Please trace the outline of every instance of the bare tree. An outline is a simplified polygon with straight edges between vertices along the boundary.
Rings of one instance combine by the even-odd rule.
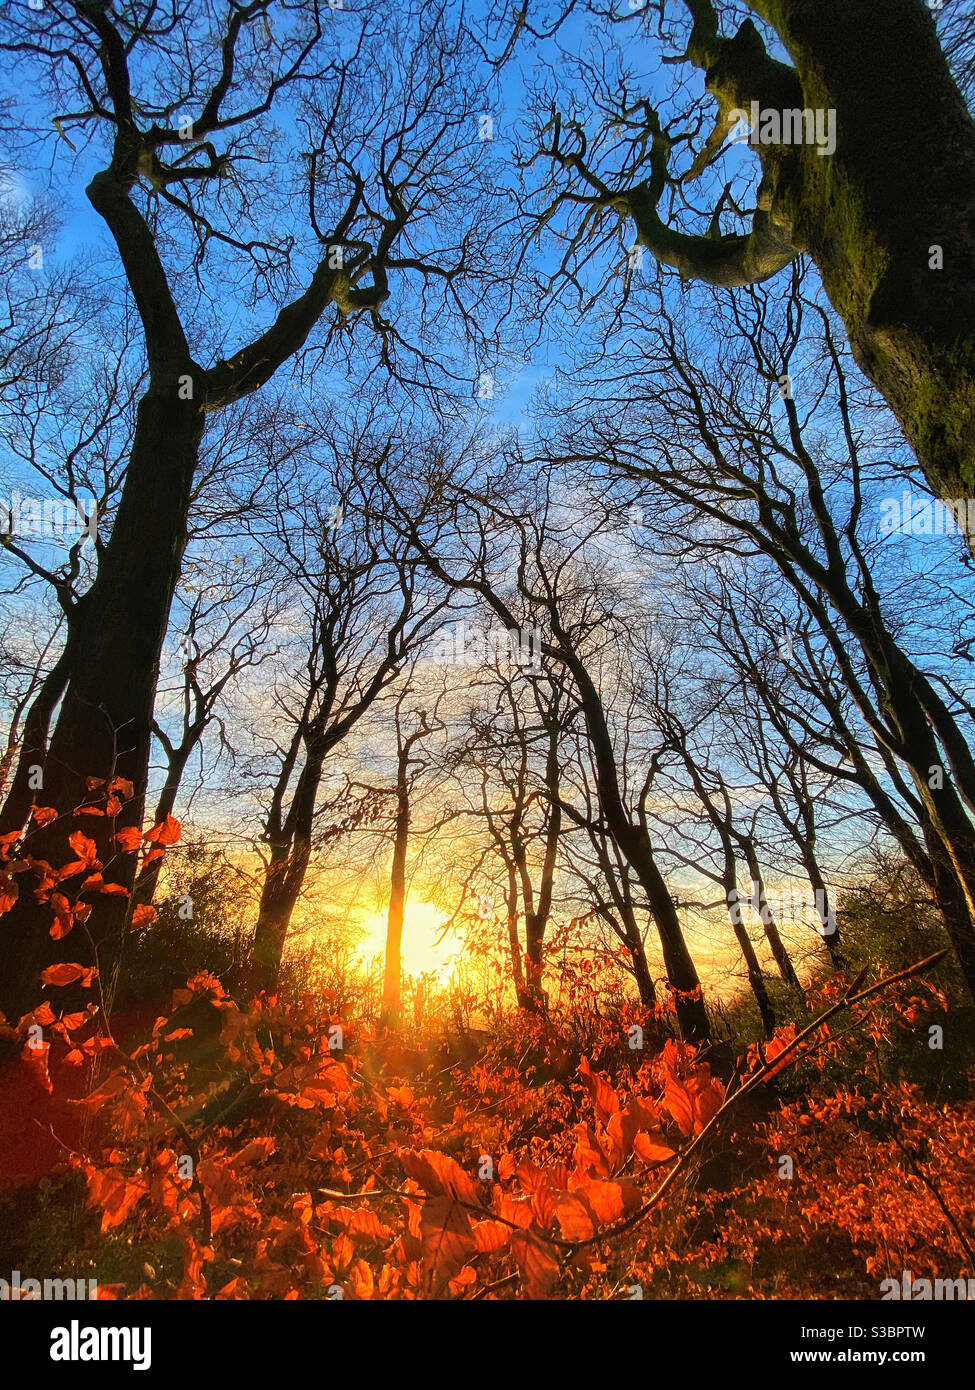
[[[479,700],[468,712],[468,728],[451,753],[452,767],[465,778],[476,778],[477,798],[475,813],[482,819],[504,876],[503,898],[513,976],[519,1006],[534,1012],[547,1006],[543,982],[545,933],[551,921],[565,810],[561,792],[562,735],[576,703],[559,666],[541,659],[537,671],[521,671],[509,638],[509,651],[489,657],[477,685]]]
[[[138,404],[122,493],[94,581],[81,597],[59,661],[60,702],[44,760],[44,799],[63,819],[35,836],[34,852],[55,860],[91,777],[124,779],[134,787],[119,816],[89,825],[111,880],[130,888],[134,856],[111,854],[116,826],[140,824],[146,787],[156,672],[182,556],[201,441],[209,418],[263,387],[284,365],[337,346],[359,318],[370,323],[385,362],[417,381],[441,310],[457,306],[462,285],[477,272],[488,227],[465,222],[464,213],[488,186],[488,164],[471,135],[469,47],[441,5],[427,3],[394,21],[388,9],[368,4],[351,11],[336,11],[317,1],[284,9],[262,0],[221,12],[218,6],[112,7],[80,1],[35,12],[4,11],[0,45],[54,110],[54,150],[81,148],[102,160],[85,191],[113,240],[141,323],[149,382]],[[9,930],[19,943],[5,1004],[14,1009],[32,1002],[39,962],[60,949],[31,916],[26,892],[9,915]],[[125,900],[97,904],[88,926],[105,959],[121,946]],[[411,280],[430,289],[411,354],[409,330],[384,315]],[[235,315],[213,331],[212,304],[232,285]],[[235,347],[227,339],[249,315],[249,334]],[[304,178],[292,179],[294,163],[304,164]]]
[[[564,852],[569,871],[581,880],[588,909],[606,923],[623,947],[625,967],[633,976],[642,1005],[653,1007],[657,1004],[657,991],[646,951],[647,926],[641,929],[638,914],[641,904],[639,884],[631,867],[611,835],[599,809],[595,775],[588,741],[583,738],[574,756],[564,769],[563,813],[568,826],[581,833],[566,836]]]
[[[728,311],[741,352],[725,353],[720,332],[710,361],[703,362],[675,318],[658,299],[659,324],[643,366],[637,366],[628,386],[628,423],[609,422],[604,403],[600,419],[563,439],[576,457],[590,456],[628,479],[645,481],[664,502],[657,535],[696,536],[704,550],[718,553],[736,549],[771,561],[824,638],[842,680],[873,739],[904,767],[966,904],[967,922],[945,919],[968,981],[975,982],[975,885],[971,813],[975,788],[966,709],[952,708],[936,681],[895,632],[869,532],[870,497],[877,515],[880,509],[870,452],[853,400],[853,387],[825,311],[807,303],[797,288],[778,314],[766,293],[752,288],[748,304],[739,298]],[[779,375],[798,382],[802,372],[804,406],[790,388],[781,390],[781,430],[762,399],[763,388],[774,396]],[[830,398],[837,402],[830,442],[842,459],[830,458],[818,432]],[[820,371],[812,361],[804,314],[812,317]],[[796,826],[795,840],[809,842],[811,824]]]
[[[447,597],[436,590],[405,542],[383,521],[379,489],[370,483],[360,455],[368,453],[369,443],[360,441],[360,453],[333,459],[331,489],[311,496],[301,489],[278,499],[273,541],[281,580],[290,575],[294,586],[294,638],[282,651],[293,667],[281,675],[273,692],[279,718],[273,722],[276,768],[260,837],[266,845],[265,870],[252,953],[252,982],[259,987],[274,987],[292,914],[299,899],[314,847],[319,793],[326,760],[396,677],[408,656],[436,624]]]
[[[678,913],[660,866],[645,806],[629,807],[609,718],[597,673],[599,644],[606,641],[607,613],[593,572],[579,561],[587,539],[586,526],[576,518],[560,519],[551,492],[552,476],[543,476],[528,500],[518,496],[516,459],[509,455],[493,478],[453,469],[450,485],[451,504],[427,527],[417,524],[402,500],[390,495],[387,504],[434,576],[449,588],[477,595],[511,635],[536,631],[539,654],[563,668],[572,682],[592,749],[601,812],[610,834],[636,875],[655,922],[682,1032],[689,1038],[705,1038],[710,1030],[700,982],[683,934]],[[459,556],[456,540],[443,549],[445,533],[456,536],[459,528],[464,541]]]

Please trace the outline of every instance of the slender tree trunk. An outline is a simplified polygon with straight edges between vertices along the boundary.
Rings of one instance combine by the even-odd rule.
[[[153,825],[160,825],[173,812],[182,778],[196,742],[195,738],[192,743],[174,748],[167,760],[166,780],[158,798],[153,816]],[[155,859],[141,872],[133,888],[132,895],[132,904],[152,904],[163,865],[163,860]]]
[[[599,801],[609,832],[643,888],[661,943],[668,980],[673,992],[677,1022],[685,1040],[697,1042],[709,1040],[710,1025],[698,975],[686,943],[674,903],[654,858],[652,844],[642,828],[631,823],[623,802],[612,737],[605,716],[599,691],[562,622],[556,600],[546,604],[555,644],[549,654],[570,672],[579,692],[595,766]],[[486,584],[474,586],[510,627],[518,627],[504,601]],[[444,566],[412,531],[425,561],[436,575],[459,588]]]
[[[509,859],[507,864],[508,878],[508,887],[506,901],[506,915],[510,954],[517,1001],[520,1008],[527,1008],[529,1004],[528,994],[526,986],[518,928],[518,892],[517,873],[513,861]]]
[[[799,846],[807,878],[812,889],[815,906],[814,910],[819,921],[819,933],[822,937],[832,964],[837,969],[844,969],[845,963],[836,922],[835,911],[831,912],[831,905],[828,889],[824,879],[812,844],[807,841]]]
[[[667,978],[673,993],[677,1019],[683,1038],[693,1042],[707,1041],[710,1036],[710,1026],[698,975],[684,937],[676,907],[654,857],[652,845],[645,831],[631,822],[623,804],[612,738],[606,722],[599,694],[583,664],[573,652],[568,663],[579,688],[597,775],[597,791],[609,833],[630,865],[644,892],[660,939]],[[570,649],[569,639],[553,613],[553,627],[566,648]]]
[[[536,1011],[544,1010],[546,1006],[546,996],[543,986],[543,938],[534,924],[529,921],[526,914],[525,986],[530,1008]]]
[[[300,896],[310,860],[315,807],[322,773],[324,754],[314,749],[306,749],[305,759],[283,829],[269,833],[270,855],[261,896],[248,973],[248,983],[252,989],[272,991],[277,987],[284,948],[293,913]]]
[[[801,985],[790,956],[780,934],[766,894],[765,886],[754,844],[750,839],[744,839],[743,847],[758,910],[763,929],[781,978],[790,986],[801,991]]]
[[[964,899],[969,922],[955,947],[969,988],[975,996],[975,834],[966,790],[972,782],[972,757],[961,731],[926,677],[899,646],[888,629],[878,601],[869,593],[865,604],[852,592],[844,572],[834,563],[826,566],[816,563],[792,537],[780,531],[770,538],[766,548],[827,635],[847,686],[879,745],[906,767],[926,817],[941,843]],[[844,641],[835,628],[820,593],[828,595],[861,647],[882,707],[882,718],[852,672]],[[829,533],[831,526],[819,487],[810,492],[821,528]],[[821,593],[800,581],[792,565],[803,571]],[[795,433],[795,404],[787,403]],[[958,779],[963,795],[954,786],[952,774]]]
[[[656,1007],[656,990],[647,959],[643,938],[637,922],[628,882],[625,873],[618,873],[610,855],[605,837],[590,830],[590,837],[597,856],[599,865],[611,895],[613,904],[620,921],[606,908],[601,912],[628,949],[641,1003],[648,1007]]]
[[[381,1021],[390,1026],[395,1026],[399,1020],[401,996],[402,954],[402,937],[406,898],[406,868],[410,821],[410,808],[408,780],[408,753],[401,751],[398,764],[397,803],[391,876],[390,898],[388,911]]]
[[[940,913],[970,994],[975,998],[975,933],[971,891],[966,891],[965,875],[953,861],[945,846],[943,837],[931,823],[925,808],[924,832],[929,852],[929,874],[921,876],[929,886]]]
[[[676,907],[653,856],[652,849],[645,834],[628,824],[619,827],[619,842],[646,894],[652,915],[659,934],[667,977],[673,991],[676,1014],[682,1035],[689,1041],[700,1042],[710,1038],[710,1028],[699,978],[684,937]]]
[[[627,935],[627,944],[630,952],[633,969],[641,1004],[652,1008],[656,1006],[656,992],[652,976],[646,956],[644,945],[635,919],[631,915],[630,919],[623,922]]]
[[[729,918],[746,966],[747,976],[759,1010],[765,1035],[769,1039],[774,1032],[775,1024],[774,1013],[757,955],[744,923],[737,885],[735,858],[726,839],[724,865],[722,881]]]
[[[310,844],[302,838],[291,846],[273,845],[263,885],[250,961],[249,984],[252,989],[273,992],[277,987],[283,953],[294,909],[299,899],[310,856]]]
[[[43,790],[31,787],[39,767],[43,774],[51,721],[56,707],[63,694],[75,659],[72,647],[72,628],[69,620],[65,644],[57,660],[42,682],[28,710],[19,747],[10,760],[15,768],[0,811],[0,833],[7,833],[24,825],[33,804],[45,804]]]
[[[617,886],[615,878],[610,881],[615,906],[619,914],[621,925],[612,920],[615,929],[627,948],[641,1003],[648,1007],[656,1007],[656,991],[646,954],[645,946],[626,885]]]
[[[524,908],[525,936],[523,997],[519,1005],[534,1013],[545,1009],[546,1003],[542,982],[543,968],[543,944],[546,920],[537,910],[534,891],[524,846],[517,832],[512,832],[512,862],[519,875]]]
[[[521,879],[525,926],[525,989],[528,1006],[536,1011],[546,1008],[546,996],[543,986],[543,957],[544,937],[548,921],[551,896],[551,881],[546,882],[547,868],[543,868],[542,882],[536,899],[524,846],[516,836],[513,845],[513,854]]]
[[[522,846],[521,868],[526,882],[525,910],[529,994],[543,1007],[547,1007],[547,997],[543,988],[543,942],[551,912],[559,841],[562,825],[557,708],[549,711],[547,721],[548,738],[546,758],[545,786],[548,798],[547,821],[544,840],[545,847],[537,897],[532,904],[530,880]]]
[[[944,849],[944,862],[956,878],[968,921],[964,924],[958,921],[955,894],[946,893],[952,919],[945,919],[969,989],[975,997],[975,828],[971,819],[972,757],[961,730],[925,676],[894,640],[876,603],[866,610],[844,582],[825,569],[823,587],[858,640],[869,665],[872,679],[881,697],[884,719],[869,705],[855,678],[846,681],[880,746],[907,768],[922,812],[922,822],[930,853],[929,827]],[[822,624],[846,674],[842,644],[817,598],[806,602],[816,617],[822,612]],[[952,778],[959,782],[961,795]],[[948,752],[943,759],[942,744]]]
[[[930,894],[940,914],[970,990],[975,997],[975,932],[963,881],[947,852],[944,842],[935,828],[923,800],[912,797],[901,779],[898,767],[889,749],[878,743],[878,747],[890,774],[915,811],[923,834],[923,844],[873,774],[856,745],[848,739],[861,781],[883,821]]]
[[[963,886],[923,805],[920,808],[920,817],[927,854],[916,844],[906,856],[927,890],[941,918],[950,941],[960,963],[963,975],[970,991],[975,998],[975,933]]]
[[[922,812],[922,824],[931,860],[940,859],[938,893],[946,905],[946,925],[970,991],[975,997],[975,831],[970,812],[970,795],[963,794],[969,779],[971,752],[961,753],[962,733],[946,709],[930,707],[930,684],[897,645],[885,628],[861,623],[856,633],[884,693],[887,716],[896,730],[896,738],[884,738],[882,727],[873,730],[909,771]],[[933,855],[929,832],[933,831],[944,851],[943,856]],[[956,879],[958,894],[948,889],[944,874],[950,871]],[[932,723],[936,720],[937,733],[950,753],[944,760]],[[958,918],[958,895],[965,906],[965,922]],[[963,795],[957,790],[952,775],[961,780]]]
[[[923,711],[913,698],[911,683],[897,670],[892,678],[888,696],[889,709],[898,729],[901,745],[892,749],[907,766],[924,813],[925,837],[932,829],[943,849],[943,856],[931,856],[939,861],[940,884],[938,890],[947,905],[946,924],[970,991],[975,997],[975,828],[968,810],[952,784],[950,773],[942,765],[940,750]],[[961,898],[965,905],[966,921],[960,922],[957,915],[957,895],[947,889],[944,874],[949,867],[956,880]]]

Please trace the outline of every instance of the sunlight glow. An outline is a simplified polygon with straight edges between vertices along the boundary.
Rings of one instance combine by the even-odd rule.
[[[446,983],[463,948],[456,936],[449,932],[437,943],[447,917],[443,910],[430,903],[420,900],[408,900],[405,911],[402,942],[403,974],[415,976],[432,972],[440,982]],[[358,946],[358,952],[364,961],[385,953],[387,918],[387,910],[384,908],[363,917],[362,924],[365,933]]]

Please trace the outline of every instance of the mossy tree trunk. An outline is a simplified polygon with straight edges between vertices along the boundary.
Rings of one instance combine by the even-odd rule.
[[[921,0],[748,0],[749,8],[773,27],[789,54],[791,65],[771,57],[754,22],[748,19],[731,38],[720,35],[717,12],[709,0],[684,0],[694,20],[687,57],[706,74],[706,87],[719,103],[719,126],[727,133],[735,109],[822,109],[835,111],[836,152],[822,155],[816,144],[756,146],[763,174],[753,226],[742,236],[687,235],[666,224],[656,210],[667,185],[668,139],[658,125],[654,130],[653,175],[641,184],[610,199],[617,210],[634,218],[640,243],[683,275],[727,288],[768,279],[800,252],[814,260],[832,304],[842,318],[857,362],[891,406],[933,490],[945,501],[970,496],[975,490],[975,125],[941,51],[931,11]]]

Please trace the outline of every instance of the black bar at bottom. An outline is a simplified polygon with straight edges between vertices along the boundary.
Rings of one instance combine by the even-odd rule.
[[[507,1377],[538,1359],[550,1383],[579,1378],[580,1356],[594,1354],[607,1373],[659,1373],[668,1369],[717,1376],[738,1369],[776,1375],[803,1367],[827,1377],[834,1366],[876,1366],[886,1370],[947,1371],[969,1357],[975,1316],[965,1302],[631,1302],[626,1306],[506,1303],[504,1307],[480,1303],[466,1312],[455,1303],[325,1301],[196,1303],[126,1302],[0,1302],[0,1336],[5,1362],[52,1385],[81,1371],[165,1378],[172,1384],[239,1374],[249,1386],[265,1375],[298,1375],[353,1370],[373,1382],[397,1364],[437,1383],[488,1385],[493,1375]]]

